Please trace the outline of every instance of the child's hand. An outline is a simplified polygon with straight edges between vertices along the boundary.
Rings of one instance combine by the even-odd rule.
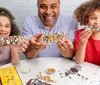
[[[11,47],[12,49],[17,51],[18,52],[25,52],[28,46],[29,45],[28,40],[27,41],[24,37],[20,37],[21,39],[20,44],[11,45]]]
[[[90,30],[83,30],[80,34],[80,44],[85,45],[92,34],[92,31]]]
[[[57,46],[60,51],[66,51],[64,50],[74,49],[74,46],[71,40],[67,38],[66,39],[65,41],[61,40],[60,40],[57,42]]]

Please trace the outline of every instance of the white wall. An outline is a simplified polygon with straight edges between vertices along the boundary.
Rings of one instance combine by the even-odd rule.
[[[17,22],[21,30],[23,27],[23,22],[25,17],[31,15],[36,15],[37,13],[37,0],[0,0],[0,7],[4,7],[8,9],[13,13],[16,18],[16,22]],[[86,0],[60,0],[61,2],[61,11],[69,11],[73,12],[76,7],[83,2],[88,1]]]

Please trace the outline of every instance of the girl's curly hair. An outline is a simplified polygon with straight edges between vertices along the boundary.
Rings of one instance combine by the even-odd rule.
[[[20,33],[20,30],[19,30],[17,25],[15,21],[14,22],[15,18],[11,13],[10,11],[5,8],[1,7],[0,8],[0,16],[4,16],[8,18],[9,18],[11,25],[11,31],[10,36],[17,35],[21,34]]]
[[[87,25],[88,23],[88,19],[90,14],[94,12],[94,10],[98,9],[99,11],[100,9],[100,0],[88,0],[90,1],[86,1],[86,2],[81,4],[74,12],[74,14],[76,18],[80,24],[81,25]]]

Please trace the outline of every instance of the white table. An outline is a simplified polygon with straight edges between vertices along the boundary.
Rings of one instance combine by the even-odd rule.
[[[74,75],[70,74],[69,76],[65,76],[66,69],[67,70],[71,69],[69,68],[74,66],[76,65],[75,61],[67,60],[69,59],[59,58],[35,58],[37,59],[23,60],[21,61],[21,65],[15,65],[16,68],[19,74],[20,78],[21,78],[24,85],[26,85],[26,81],[27,82],[31,79],[36,78],[36,75],[40,73],[38,72],[42,72],[43,77],[44,76],[48,74],[45,73],[45,70],[48,68],[54,68],[56,69],[56,73],[52,75],[50,75],[52,79],[56,81],[56,83],[51,84],[54,85],[100,85],[100,67],[89,63],[86,63],[86,62],[80,66],[82,66],[81,72],[80,70],[77,74],[72,74]],[[26,67],[31,68],[31,71],[30,72],[26,74],[22,74],[20,71],[20,66],[22,67]],[[2,66],[5,67],[12,65],[13,64],[9,64],[7,65]]]

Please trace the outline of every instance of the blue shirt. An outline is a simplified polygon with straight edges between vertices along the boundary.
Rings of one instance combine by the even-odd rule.
[[[77,26],[76,20],[74,18],[70,13],[70,15],[68,14],[60,14],[55,25],[51,28],[53,29],[50,29],[44,25],[40,18],[39,17],[39,16],[30,17],[30,16],[26,18],[24,23],[24,27],[22,31],[22,35],[28,39],[29,39],[35,35],[41,33],[47,34],[52,33],[65,32],[70,40],[74,41],[75,34],[75,30],[76,31],[78,27]],[[40,51],[37,57],[62,57],[62,56],[59,51],[56,45],[56,43],[50,43],[52,44],[47,44],[47,48],[43,50]]]

